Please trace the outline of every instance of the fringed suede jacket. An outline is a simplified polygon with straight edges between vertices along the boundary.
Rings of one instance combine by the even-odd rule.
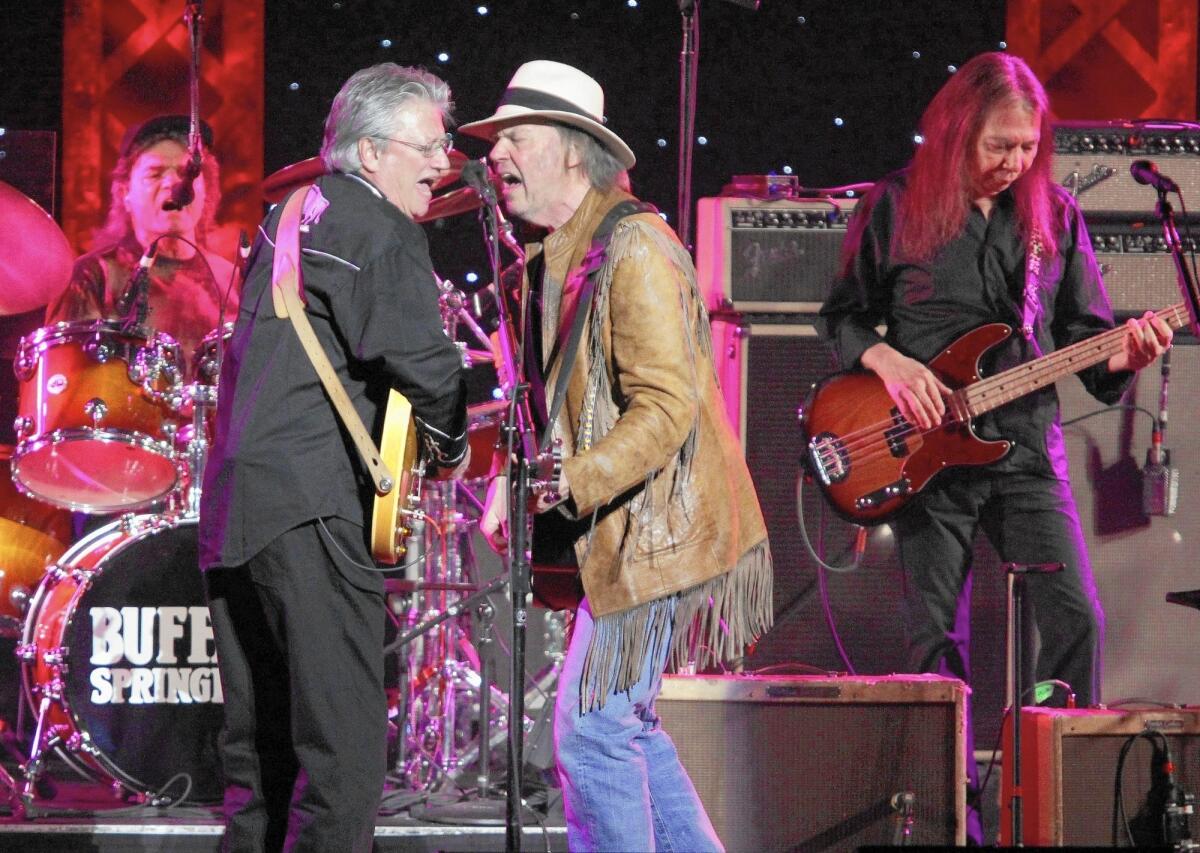
[[[738,657],[772,624],[772,565],[765,524],[742,450],[728,422],[713,369],[710,330],[691,259],[671,229],[653,212],[624,217],[615,229],[595,285],[592,310],[571,369],[564,403],[553,429],[561,443],[571,499],[553,510],[592,522],[574,545],[582,582],[596,624],[581,686],[584,708],[600,706],[608,692],[629,690],[641,671],[648,637],[665,628],[673,632],[669,667],[694,662],[700,667]],[[592,189],[571,219],[544,241],[543,365],[569,332],[583,275],[580,269],[596,229],[610,208],[632,196],[618,190],[602,193]],[[678,595],[673,625],[648,625],[651,602]],[[559,362],[555,359],[546,378],[547,398],[558,383]]]

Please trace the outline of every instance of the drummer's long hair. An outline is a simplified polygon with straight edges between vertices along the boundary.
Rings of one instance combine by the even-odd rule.
[[[1027,245],[1034,232],[1040,235],[1046,256],[1052,257],[1057,245],[1058,231],[1055,221],[1062,205],[1054,193],[1051,169],[1054,141],[1049,105],[1045,90],[1029,66],[1017,56],[996,52],[977,55],[961,67],[937,93],[921,117],[920,130],[923,138],[909,166],[907,185],[900,202],[897,243],[900,258],[917,262],[930,261],[939,250],[962,231],[971,208],[973,157],[985,122],[991,110],[1015,102],[1039,115],[1041,138],[1032,166],[1012,186],[1020,233]]]
[[[124,157],[119,157],[111,175],[110,192],[110,206],[104,224],[93,233],[92,249],[99,249],[123,242],[134,233],[130,214],[124,203],[133,167],[140,155],[157,143],[168,139],[177,142],[186,148],[188,144],[187,136],[165,134],[152,136],[134,148]],[[215,228],[216,215],[221,200],[219,163],[212,151],[205,147],[201,174],[204,180],[205,196],[204,208],[197,224],[196,234],[197,242],[201,247],[205,246],[208,234]]]

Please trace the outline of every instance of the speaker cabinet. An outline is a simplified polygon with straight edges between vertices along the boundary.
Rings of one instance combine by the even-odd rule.
[[[1022,838],[1026,845],[1112,846],[1116,771],[1121,751],[1129,739],[1148,729],[1165,735],[1178,782],[1188,793],[1200,793],[1200,708],[1144,711],[1027,708],[1022,710],[1021,730]],[[1153,799],[1155,754],[1152,741],[1141,737],[1133,743],[1123,763],[1121,793],[1127,818],[1137,827],[1138,821],[1156,823],[1155,809],[1146,805]],[[1001,787],[1000,841],[1004,845],[1011,844],[1011,773],[1005,767]],[[1004,756],[1011,755],[1012,726],[1010,716],[1004,723]],[[1193,837],[1200,836],[1200,819],[1194,814],[1187,819]],[[1123,827],[1118,819],[1118,846],[1129,845]],[[1152,843],[1151,839],[1135,835],[1141,847]]]
[[[729,851],[852,850],[861,845],[890,843],[895,837],[899,814],[893,803],[897,795],[912,794],[913,844],[964,844],[965,777],[963,739],[965,687],[957,680],[928,676],[840,677],[810,676],[678,676],[666,678],[655,708],[672,739],[721,840]]]
[[[838,270],[841,247],[857,198],[765,200],[736,197],[701,198],[697,205],[697,229],[696,250],[698,279],[710,311],[774,312],[793,313],[818,311]]]

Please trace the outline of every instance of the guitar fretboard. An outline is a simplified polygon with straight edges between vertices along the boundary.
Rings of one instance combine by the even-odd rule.
[[[1107,360],[1122,351],[1126,328],[1122,325],[1115,328],[1068,346],[1030,362],[1022,364],[967,386],[959,391],[969,417],[976,417],[1053,383],[1063,376],[1070,375]],[[1155,312],[1173,331],[1186,325],[1189,320],[1185,302]]]

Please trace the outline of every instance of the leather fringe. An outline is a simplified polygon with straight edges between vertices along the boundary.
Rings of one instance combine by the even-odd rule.
[[[608,695],[629,691],[641,675],[647,655],[666,641],[670,642],[667,665],[668,672],[693,667],[701,669],[740,657],[747,646],[768,631],[773,621],[772,587],[773,583],[772,561],[768,543],[765,539],[742,556],[733,569],[691,589],[675,594],[675,610],[661,606],[666,599],[659,599],[619,612],[595,618],[593,635],[585,658],[580,692],[581,714],[603,707]]]
[[[638,681],[648,655],[670,641],[667,669],[676,670],[693,665],[700,669],[742,656],[746,647],[769,629],[773,621],[772,560],[766,539],[744,553],[730,570],[691,589],[674,594],[675,608],[661,606],[672,597],[659,599],[595,619],[594,630],[584,664],[580,694],[581,714],[603,706],[608,695],[628,691]],[[627,218],[617,226],[596,283],[588,355],[587,399],[577,432],[576,448],[585,450],[614,426],[609,407],[611,397],[602,342],[602,327],[614,270],[622,259],[646,239],[678,268],[691,293],[679,292],[694,380],[692,388],[699,387],[696,362],[712,358],[712,344],[707,312],[697,286],[691,259],[681,243],[648,225]],[[691,463],[698,453],[698,419],[678,452],[669,499],[674,497],[676,487],[690,476]],[[641,493],[643,504],[629,509],[640,514],[653,513],[650,502],[658,471],[649,473]]]

